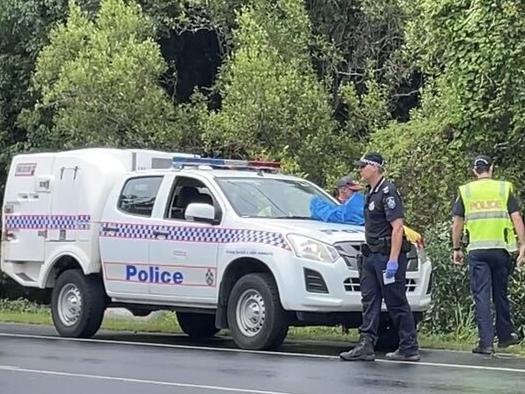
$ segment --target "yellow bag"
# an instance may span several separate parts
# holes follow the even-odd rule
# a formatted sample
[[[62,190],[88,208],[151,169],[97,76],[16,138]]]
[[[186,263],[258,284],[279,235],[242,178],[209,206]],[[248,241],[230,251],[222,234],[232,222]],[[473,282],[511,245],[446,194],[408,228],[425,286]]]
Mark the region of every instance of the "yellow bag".
[[[423,243],[423,238],[421,234],[405,225],[403,226],[404,230],[404,234],[407,240],[412,243],[416,244],[419,246]]]

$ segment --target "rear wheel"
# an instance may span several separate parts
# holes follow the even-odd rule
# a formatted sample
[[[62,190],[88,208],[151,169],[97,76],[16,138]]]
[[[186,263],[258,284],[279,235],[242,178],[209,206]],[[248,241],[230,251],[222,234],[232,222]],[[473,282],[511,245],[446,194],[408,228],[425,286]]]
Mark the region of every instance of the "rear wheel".
[[[98,275],[93,275],[85,276],[81,270],[74,269],[63,272],[58,278],[52,292],[51,308],[54,325],[60,335],[67,337],[78,337],[85,338],[90,337],[95,334],[100,327],[106,306],[106,297],[102,282]]]
[[[378,335],[378,340],[376,344],[376,349],[380,350],[389,351],[393,351],[397,349],[399,345],[399,338],[397,330],[393,326],[393,324],[389,321],[385,321],[380,324]]]
[[[148,309],[136,308],[126,308],[134,315],[132,316],[141,317],[145,317],[151,314],[152,310]]]
[[[177,318],[180,326],[184,333],[195,339],[201,338],[200,339],[212,337],[220,330],[215,326],[215,315],[213,314],[190,313],[186,312],[177,312]]]
[[[235,342],[240,348],[258,350],[275,348],[281,345],[287,333],[289,324],[287,315],[280,303],[278,290],[272,275],[264,273],[255,273],[242,276],[235,284],[230,295],[227,308],[228,324]]]
[[[390,320],[388,316],[381,320],[378,335],[378,340],[376,346],[377,349],[387,351],[392,351],[396,350],[399,346],[399,338],[398,333],[393,324]],[[417,328],[418,323],[422,320],[423,316],[421,312],[413,312],[415,327]]]

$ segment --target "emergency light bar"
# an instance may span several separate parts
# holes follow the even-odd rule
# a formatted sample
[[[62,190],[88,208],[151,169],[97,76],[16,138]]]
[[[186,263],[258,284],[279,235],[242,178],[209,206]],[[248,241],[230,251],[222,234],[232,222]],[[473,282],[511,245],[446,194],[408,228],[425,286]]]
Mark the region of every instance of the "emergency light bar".
[[[224,159],[216,158],[197,158],[175,157],[173,159],[173,168],[182,168],[188,166],[207,166],[212,168],[227,169],[237,169],[260,170],[271,171],[275,172],[281,169],[280,162],[276,161],[241,160]]]

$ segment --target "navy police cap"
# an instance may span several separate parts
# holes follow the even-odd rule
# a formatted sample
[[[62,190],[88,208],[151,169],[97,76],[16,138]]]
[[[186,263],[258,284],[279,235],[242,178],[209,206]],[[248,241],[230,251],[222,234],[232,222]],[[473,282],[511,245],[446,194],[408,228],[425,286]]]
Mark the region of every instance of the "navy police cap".
[[[384,168],[385,162],[381,154],[377,153],[370,153],[363,155],[359,160],[355,162],[355,165],[358,166],[370,165],[381,168]]]

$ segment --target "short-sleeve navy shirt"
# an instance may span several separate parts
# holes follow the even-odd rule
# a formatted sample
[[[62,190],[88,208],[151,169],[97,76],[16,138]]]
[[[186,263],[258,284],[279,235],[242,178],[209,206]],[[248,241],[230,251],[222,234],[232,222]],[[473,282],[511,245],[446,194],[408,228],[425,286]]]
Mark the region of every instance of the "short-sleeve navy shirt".
[[[375,187],[368,190],[365,201],[365,234],[366,242],[371,245],[378,243],[381,238],[390,237],[392,233],[392,228],[390,222],[400,218],[404,218],[404,209],[402,200],[394,184],[382,178]]]

